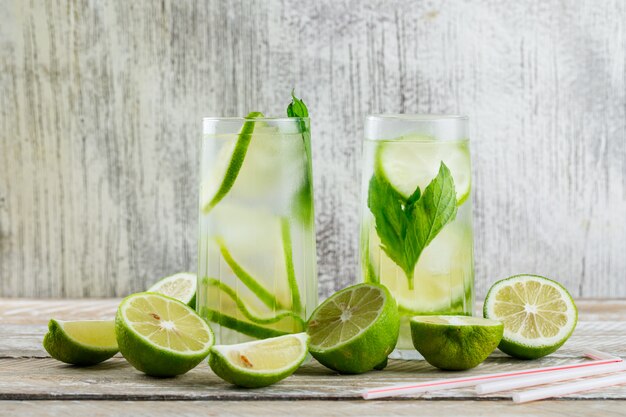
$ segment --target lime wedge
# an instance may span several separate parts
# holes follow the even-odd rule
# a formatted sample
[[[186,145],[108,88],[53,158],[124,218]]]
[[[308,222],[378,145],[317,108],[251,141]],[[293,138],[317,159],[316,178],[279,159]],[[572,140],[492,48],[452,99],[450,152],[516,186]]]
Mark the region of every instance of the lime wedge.
[[[193,309],[177,300],[157,293],[138,293],[126,297],[119,305],[116,317],[116,334],[120,352],[135,368],[149,375],[166,377],[182,374],[193,368],[205,358],[214,342],[213,333],[205,321],[197,315]]]
[[[450,171],[454,182],[457,195],[457,205],[462,205],[470,195],[471,181],[471,170],[469,148],[468,141],[447,142],[416,136],[405,136],[398,140],[390,141],[381,141],[376,154],[376,168],[403,197],[407,199],[412,195],[418,185],[422,191],[437,174],[442,160]]]
[[[60,361],[70,364],[83,366],[94,365],[110,358],[118,352],[118,348],[115,336],[115,326],[113,321],[65,321],[50,319],[48,326],[49,330],[43,341],[44,348],[52,357]]]
[[[306,357],[308,337],[306,333],[285,336],[233,345],[217,345],[212,347],[209,362],[211,369],[221,378],[231,383],[242,387],[255,388],[271,385],[291,375],[299,367]]]
[[[399,330],[399,316],[395,301],[387,289],[383,285],[363,283],[348,287],[334,294],[317,307],[309,319],[307,331],[311,338],[309,351],[322,365],[341,373],[355,374],[368,371],[381,364],[396,346]]]
[[[498,345],[502,337],[504,327],[501,322],[482,318],[463,316],[417,316],[410,319],[411,334],[414,346],[431,365],[444,370],[463,370],[472,368],[483,362]]]
[[[191,273],[181,272],[162,279],[150,287],[146,292],[154,292],[162,294],[178,300],[188,305],[193,308],[195,308],[197,281],[196,275]]]
[[[504,325],[504,335],[498,347],[501,351],[515,357],[523,359],[535,359],[555,352],[570,337],[577,323],[577,309],[571,296],[565,288],[557,282],[540,276],[530,275],[517,275],[498,281],[489,289],[484,304],[483,313],[485,317],[501,321]]]

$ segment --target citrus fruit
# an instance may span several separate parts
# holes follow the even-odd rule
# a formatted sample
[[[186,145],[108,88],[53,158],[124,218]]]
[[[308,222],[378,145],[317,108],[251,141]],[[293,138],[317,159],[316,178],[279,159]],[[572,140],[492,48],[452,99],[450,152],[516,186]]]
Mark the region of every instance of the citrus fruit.
[[[119,305],[115,323],[117,340],[121,354],[137,369],[151,376],[173,376],[185,373],[193,368],[207,356],[214,341],[213,333],[205,321],[197,315],[193,309],[177,300],[157,293],[138,293],[126,297]]]
[[[565,288],[557,282],[540,276],[532,275],[517,275],[496,282],[487,293],[483,309],[484,317],[500,321],[504,324],[504,335],[498,347],[503,352],[515,357],[525,359],[533,359],[541,357],[556,351],[571,335],[577,323],[577,309],[571,296]]]
[[[446,370],[463,370],[472,368],[484,361],[487,357],[498,345],[502,337],[504,327],[500,322],[483,318],[464,316],[414,316],[410,321],[412,339],[415,347],[430,364],[438,368]]]
[[[323,365],[341,373],[356,374],[371,370],[376,366],[381,365],[394,348],[398,339],[399,327],[399,315],[396,303],[387,288],[378,284],[364,283],[348,287],[333,294],[316,308],[309,319],[307,332],[310,336],[309,352]]]
[[[468,141],[441,141],[433,138],[414,135],[415,136],[407,136],[391,141],[381,141],[376,156],[376,168],[403,197],[408,199],[419,185],[423,193],[425,188],[437,175],[442,160],[449,169],[453,179],[457,195],[457,206],[463,204],[470,195],[471,183],[471,170],[469,148]],[[415,142],[420,142],[420,146],[415,146]]]
[[[195,308],[197,281],[196,275],[192,273],[182,272],[164,278],[159,281],[150,287],[146,292],[153,292],[160,293],[178,300],[188,305],[193,308]]]
[[[232,345],[216,345],[212,347],[209,359],[209,364],[212,370],[221,378],[231,383],[242,387],[255,388],[271,385],[291,375],[300,365],[304,360],[307,354],[307,345],[309,337],[306,333],[298,333],[262,340]]]
[[[85,366],[97,364],[114,356],[119,351],[115,335],[115,326],[113,321],[88,320],[84,321],[64,321],[51,319],[48,324],[49,331],[45,336],[43,342],[44,349],[54,358],[69,364]]]

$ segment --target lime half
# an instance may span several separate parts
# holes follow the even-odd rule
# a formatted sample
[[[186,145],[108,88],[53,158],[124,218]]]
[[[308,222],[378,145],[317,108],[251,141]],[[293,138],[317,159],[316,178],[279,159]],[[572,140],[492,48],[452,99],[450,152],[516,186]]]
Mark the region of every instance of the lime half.
[[[147,291],[159,293],[178,300],[188,305],[193,308],[195,308],[197,282],[197,278],[195,274],[185,272],[181,272],[162,279],[150,287]]]
[[[205,321],[196,314],[194,310],[177,300],[157,293],[138,293],[126,297],[119,306],[116,317],[116,334],[120,352],[135,368],[149,375],[158,376],[173,376],[185,373],[193,368],[207,356],[214,341],[213,333]]]
[[[483,311],[485,317],[501,321],[504,325],[504,333],[503,338],[498,347],[502,351],[512,356],[524,359],[533,359],[541,357],[556,351],[571,335],[577,323],[577,309],[571,296],[562,285],[552,280],[540,276],[530,275],[518,275],[496,282],[489,290],[485,300]]]
[[[376,168],[405,199],[411,196],[418,185],[423,192],[425,188],[437,175],[442,160],[449,169],[453,179],[457,195],[457,206],[463,204],[470,195],[471,181],[471,167],[468,141],[457,141],[447,142],[415,136],[405,136],[400,139],[389,141],[381,141],[376,155]]]
[[[317,307],[309,319],[307,332],[311,336],[309,351],[324,366],[342,373],[356,374],[372,370],[375,366],[381,365],[394,348],[397,342],[399,331],[399,316],[396,303],[386,287],[378,284],[363,283],[348,287],[334,294]]]
[[[52,357],[60,361],[70,364],[83,366],[94,365],[110,358],[118,352],[118,347],[115,335],[115,326],[113,321],[65,321],[50,319],[48,326],[49,330],[43,341],[43,346]]]
[[[463,370],[472,368],[484,361],[491,352],[498,346],[503,334],[503,325],[498,321],[481,318],[464,316],[417,316],[410,319],[411,333],[414,346],[424,357],[428,363],[438,368],[446,370]]]
[[[305,332],[273,338],[233,345],[217,345],[212,347],[209,359],[209,365],[218,376],[229,382],[242,387],[255,388],[271,385],[291,375],[300,365],[304,360],[307,354],[307,345],[309,337]]]

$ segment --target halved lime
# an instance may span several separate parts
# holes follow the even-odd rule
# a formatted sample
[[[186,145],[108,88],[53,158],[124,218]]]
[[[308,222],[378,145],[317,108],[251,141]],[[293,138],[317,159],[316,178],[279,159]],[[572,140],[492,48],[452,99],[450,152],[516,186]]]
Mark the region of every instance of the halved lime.
[[[173,376],[185,373],[193,368],[205,358],[214,342],[213,333],[205,321],[197,315],[193,309],[177,300],[157,293],[138,293],[126,297],[119,305],[116,317],[116,334],[120,352],[136,369],[153,376]]]
[[[376,168],[403,197],[407,198],[412,195],[418,185],[422,191],[437,175],[442,160],[450,171],[454,182],[457,195],[457,206],[463,204],[470,195],[471,181],[471,167],[468,141],[458,141],[446,142],[420,136],[405,136],[397,140],[380,142],[376,155]]]
[[[410,321],[412,340],[415,347],[430,364],[438,368],[446,370],[463,370],[472,368],[483,362],[498,345],[502,337],[504,326],[498,321],[475,317],[461,316],[414,316]]]
[[[113,321],[88,320],[84,321],[64,321],[51,319],[48,324],[48,332],[43,339],[43,346],[52,357],[60,361],[70,364],[83,366],[94,365],[110,358],[118,352],[118,347],[115,335],[115,326]]]
[[[164,278],[159,281],[150,287],[146,292],[153,292],[160,293],[178,300],[188,305],[193,308],[195,308],[197,281],[196,275],[192,273],[182,272]]]
[[[399,331],[399,316],[396,303],[386,287],[378,284],[364,283],[348,287],[332,295],[316,308],[309,319],[307,332],[311,336],[309,351],[322,365],[341,373],[356,374],[371,370],[383,362],[395,347]]]
[[[304,360],[307,354],[307,345],[309,337],[306,333],[300,333],[263,340],[231,345],[217,345],[212,347],[209,362],[211,369],[221,378],[231,383],[242,387],[255,388],[271,385],[291,375],[300,365]]]
[[[504,322],[504,335],[498,347],[502,351],[512,356],[524,359],[533,359],[541,357],[556,351],[570,337],[577,323],[577,309],[571,296],[565,288],[557,282],[540,276],[532,275],[517,275],[496,282],[488,292],[484,304],[483,313],[485,317]]]

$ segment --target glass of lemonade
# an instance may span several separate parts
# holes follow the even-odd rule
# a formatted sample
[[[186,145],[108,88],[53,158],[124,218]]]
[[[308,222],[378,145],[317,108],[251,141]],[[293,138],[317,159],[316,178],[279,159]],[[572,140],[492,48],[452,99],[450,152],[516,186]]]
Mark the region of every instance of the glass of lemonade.
[[[304,331],[306,319],[317,305],[317,284],[309,118],[265,118],[250,114],[249,118],[204,118],[201,154],[199,221],[198,312],[212,324],[218,343],[230,344]]]
[[[429,314],[473,315],[474,283],[471,172],[467,117],[442,115],[373,115],[366,118],[364,149],[364,165],[362,185],[360,259],[363,281],[378,282],[386,286],[395,297],[401,316],[401,330],[394,358],[413,358],[418,356],[412,344],[408,320],[411,316]]]

